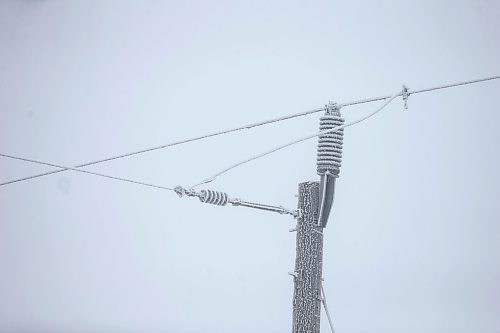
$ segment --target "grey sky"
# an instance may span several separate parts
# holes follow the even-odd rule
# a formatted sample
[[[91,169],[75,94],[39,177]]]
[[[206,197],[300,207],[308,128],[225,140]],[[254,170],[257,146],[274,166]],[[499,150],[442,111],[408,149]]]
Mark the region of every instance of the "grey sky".
[[[500,74],[499,1],[112,1],[0,0],[0,152],[73,165],[221,129],[318,107],[331,100],[339,102],[397,92],[403,83],[414,89]],[[168,192],[69,172],[0,188],[0,332],[287,332],[291,330],[292,271],[295,257],[295,235],[288,232],[295,220],[285,216],[242,208],[209,206]],[[498,98],[500,81],[411,96],[407,111],[399,98],[377,116],[345,131],[343,164],[336,192],[336,200],[325,235],[324,264],[325,289],[337,332],[500,332],[500,178],[498,174],[500,143]],[[191,184],[241,159],[318,130],[318,114],[266,127],[94,166],[88,169],[168,186]],[[295,208],[297,183],[315,179],[315,139],[231,171],[209,186],[237,197]],[[44,167],[3,159],[0,163],[0,182],[48,170]],[[346,119],[355,119],[378,106],[374,104],[342,109]],[[322,317],[322,332],[328,332],[327,320]]]

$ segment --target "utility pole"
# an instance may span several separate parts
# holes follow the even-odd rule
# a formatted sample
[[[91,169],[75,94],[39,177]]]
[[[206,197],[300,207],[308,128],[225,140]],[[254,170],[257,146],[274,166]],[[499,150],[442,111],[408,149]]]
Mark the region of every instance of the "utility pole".
[[[323,228],[318,225],[318,220],[320,207],[319,194],[319,182],[305,182],[299,184],[298,201],[299,215],[297,219],[296,234],[296,255],[295,270],[292,274],[294,278],[293,313],[293,320],[292,333],[320,333],[320,328],[321,294],[322,272],[323,240]]]
[[[321,303],[326,304],[322,290],[323,231],[327,224],[334,198],[336,179],[339,175],[341,163],[343,140],[343,130],[341,126],[345,123],[340,113],[340,106],[331,103],[325,106],[325,114],[320,119],[320,134],[318,138],[317,173],[320,177],[320,182],[304,182],[299,184],[298,205],[298,211],[289,210],[283,207],[245,201],[237,198],[231,198],[227,193],[213,190],[203,190],[199,192],[191,188],[187,189],[179,186],[173,190],[180,196],[198,197],[201,202],[222,206],[229,204],[291,215],[297,219],[297,227],[289,231],[296,231],[296,259],[294,272],[288,273],[294,277],[293,312],[292,333],[320,333],[320,321]],[[328,314],[329,323],[334,329]]]
[[[298,205],[298,213],[296,230],[296,255],[295,270],[291,274],[294,278],[293,312],[292,333],[320,333],[320,323],[321,303],[323,302],[322,287],[323,231],[327,224],[334,197],[336,179],[339,175],[341,163],[343,140],[343,129],[332,132],[328,131],[345,123],[340,113],[340,108],[337,104],[331,103],[325,107],[325,114],[320,119],[320,131],[324,131],[318,140],[317,165],[317,172],[320,177],[320,182],[305,182],[299,184]]]

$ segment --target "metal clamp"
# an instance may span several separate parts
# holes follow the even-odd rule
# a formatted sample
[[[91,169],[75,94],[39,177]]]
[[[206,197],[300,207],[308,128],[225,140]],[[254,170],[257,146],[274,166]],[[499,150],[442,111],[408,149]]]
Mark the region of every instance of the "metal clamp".
[[[410,94],[409,92],[409,88],[407,86],[403,85],[402,86],[402,96],[404,103],[404,108],[407,109],[408,109],[408,99]]]

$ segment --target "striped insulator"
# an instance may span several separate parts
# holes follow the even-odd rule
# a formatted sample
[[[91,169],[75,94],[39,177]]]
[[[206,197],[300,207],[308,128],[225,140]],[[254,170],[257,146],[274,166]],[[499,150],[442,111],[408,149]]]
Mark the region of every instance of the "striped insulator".
[[[199,198],[201,202],[212,204],[216,205],[223,206],[227,204],[229,200],[228,194],[224,192],[217,191],[211,190],[202,190],[200,195]]]
[[[343,134],[343,129],[337,131],[325,134],[319,136],[318,142],[317,161],[317,171],[319,175],[330,173],[336,175],[340,173],[341,160],[342,156]],[[333,109],[328,108],[324,116],[320,118],[320,131],[325,131],[340,126],[344,124],[344,119],[342,118],[338,108],[334,107]]]

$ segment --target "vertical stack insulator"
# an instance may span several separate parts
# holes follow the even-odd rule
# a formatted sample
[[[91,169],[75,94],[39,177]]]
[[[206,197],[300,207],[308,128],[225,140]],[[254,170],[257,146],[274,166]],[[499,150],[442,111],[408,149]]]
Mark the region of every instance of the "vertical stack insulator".
[[[318,140],[317,163],[317,173],[321,175],[329,173],[337,176],[340,172],[342,155],[343,137],[344,129],[339,129],[341,130],[320,135]],[[320,131],[324,131],[329,130],[344,124],[344,119],[342,118],[338,107],[334,105],[333,107],[328,107],[325,115],[320,118]]]

